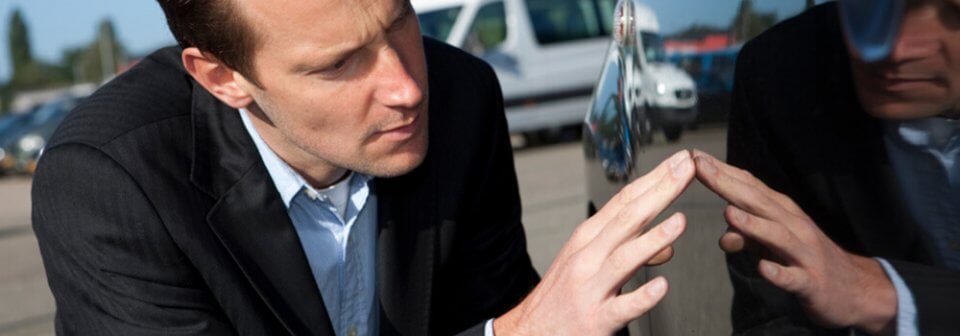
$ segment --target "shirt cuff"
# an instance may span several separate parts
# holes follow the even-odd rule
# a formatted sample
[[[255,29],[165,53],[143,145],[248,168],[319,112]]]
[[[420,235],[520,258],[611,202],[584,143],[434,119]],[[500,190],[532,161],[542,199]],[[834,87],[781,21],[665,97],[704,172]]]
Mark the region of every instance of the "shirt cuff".
[[[896,334],[899,336],[915,336],[919,335],[916,320],[917,311],[914,299],[909,288],[893,267],[884,258],[875,258],[881,265],[895,288],[897,299],[897,321]]]
[[[484,325],[484,336],[494,336],[493,321],[495,320],[492,318],[488,320],[487,320]]]

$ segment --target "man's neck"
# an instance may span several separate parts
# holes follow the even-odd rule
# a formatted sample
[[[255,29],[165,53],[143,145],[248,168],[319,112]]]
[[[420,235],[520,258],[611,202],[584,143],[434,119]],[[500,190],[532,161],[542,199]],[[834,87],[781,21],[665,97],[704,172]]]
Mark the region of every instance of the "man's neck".
[[[347,169],[335,166],[308,153],[295,144],[292,143],[278,131],[274,125],[268,121],[262,113],[253,109],[245,110],[258,134],[272,151],[315,189],[324,189],[341,181],[350,174]]]

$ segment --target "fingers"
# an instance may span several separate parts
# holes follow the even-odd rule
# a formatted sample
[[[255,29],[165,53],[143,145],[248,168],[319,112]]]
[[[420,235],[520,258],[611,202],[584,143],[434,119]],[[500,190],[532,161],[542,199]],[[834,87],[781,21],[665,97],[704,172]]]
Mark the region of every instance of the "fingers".
[[[735,253],[743,251],[745,247],[745,239],[741,233],[734,231],[728,231],[721,236],[719,243],[720,247],[724,252],[729,253]]]
[[[725,215],[729,224],[749,240],[754,241],[770,250],[773,254],[790,263],[795,263],[804,258],[807,252],[804,245],[795,234],[784,226],[757,216],[752,215],[743,210],[731,205],[726,208]]]
[[[646,266],[658,266],[669,262],[672,258],[674,254],[674,250],[672,246],[668,246],[662,250],[648,261],[647,260]]]
[[[687,159],[691,156],[687,150],[681,150],[662,162],[655,168],[645,175],[626,186],[619,192],[597,213],[577,229],[577,235],[573,238],[582,242],[577,246],[571,246],[577,250],[590,241],[594,239],[607,223],[614,219],[621,210],[631,201],[644,194],[653,186],[666,178],[674,165]]]
[[[645,226],[676,199],[687,187],[693,178],[695,166],[689,156],[683,155],[678,160],[671,162],[670,172],[622,208],[618,214],[604,226],[595,239],[590,243],[599,254],[600,258],[604,258],[618,246],[640,234]]]
[[[700,155],[695,158],[698,179],[707,187],[729,202],[749,212],[768,219],[776,218],[778,213],[782,213],[785,211],[763,191],[739,180],[730,173],[730,167],[708,156]]]
[[[809,286],[809,276],[801,267],[787,267],[765,259],[761,259],[758,265],[759,273],[766,279],[778,287],[792,293],[802,293],[806,291]]]
[[[607,315],[611,318],[610,322],[614,325],[619,326],[625,325],[649,311],[664,298],[668,290],[668,284],[665,278],[661,277],[657,277],[632,292],[621,295],[611,300],[607,305]]]
[[[682,233],[686,225],[685,217],[680,213],[676,213],[659,225],[641,236],[631,240],[614,250],[612,254],[604,260],[595,278],[600,286],[597,288],[613,293],[620,289],[627,280],[635,274],[638,269],[656,255],[671,245]]]

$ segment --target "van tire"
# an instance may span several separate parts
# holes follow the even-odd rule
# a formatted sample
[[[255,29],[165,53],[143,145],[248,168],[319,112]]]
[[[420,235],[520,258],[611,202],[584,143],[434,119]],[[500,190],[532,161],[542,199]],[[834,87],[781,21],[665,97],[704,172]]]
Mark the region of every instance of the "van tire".
[[[672,143],[677,142],[680,138],[682,134],[683,130],[683,126],[666,126],[663,130],[665,137],[668,142]]]

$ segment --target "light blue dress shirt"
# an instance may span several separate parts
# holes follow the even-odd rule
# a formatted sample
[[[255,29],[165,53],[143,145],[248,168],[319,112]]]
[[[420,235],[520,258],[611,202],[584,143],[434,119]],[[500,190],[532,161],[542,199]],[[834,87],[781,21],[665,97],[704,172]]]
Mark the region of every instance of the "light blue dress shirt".
[[[936,265],[953,269],[960,269],[960,161],[960,121],[937,118],[930,118],[913,121],[887,123],[885,143],[895,173],[900,184],[907,207],[918,226],[919,231]],[[878,258],[895,287],[898,300],[897,335],[919,335],[916,323],[917,311],[914,299],[909,288],[893,267],[887,261]]]
[[[377,202],[369,187],[370,176],[354,173],[343,181],[325,190],[316,190],[272,151],[264,142],[252,124],[247,111],[239,110],[244,126],[251,137],[285,205],[297,233],[336,334],[349,336],[378,334],[379,306],[376,275]],[[318,320],[325,317],[317,316]]]

